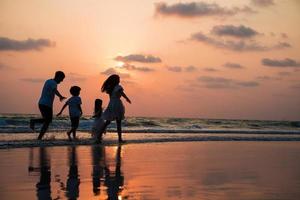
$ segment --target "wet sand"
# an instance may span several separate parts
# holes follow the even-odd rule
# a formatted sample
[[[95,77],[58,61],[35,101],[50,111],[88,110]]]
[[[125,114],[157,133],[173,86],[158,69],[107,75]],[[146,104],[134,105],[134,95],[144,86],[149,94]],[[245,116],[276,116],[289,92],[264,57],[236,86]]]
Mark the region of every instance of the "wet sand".
[[[262,134],[256,133],[242,133],[236,132],[238,133],[123,133],[123,139],[125,139],[128,144],[149,143],[166,142],[182,142],[205,141],[258,141],[256,142],[263,141],[296,141],[300,141],[300,134],[272,134],[267,132]],[[0,149],[14,148],[35,147],[65,146],[80,145],[92,145],[96,142],[91,138],[91,134],[88,132],[78,132],[77,134],[78,140],[69,142],[67,138],[66,132],[51,132],[46,134],[42,141],[38,141],[36,140],[38,133],[0,133]],[[116,145],[118,140],[117,133],[106,133],[103,138],[103,145]]]
[[[101,145],[20,148],[0,149],[0,196],[1,200],[12,199],[204,199],[224,200],[239,199],[300,199],[300,142],[238,142],[210,141],[208,142],[187,142],[128,144],[120,146],[107,146]]]

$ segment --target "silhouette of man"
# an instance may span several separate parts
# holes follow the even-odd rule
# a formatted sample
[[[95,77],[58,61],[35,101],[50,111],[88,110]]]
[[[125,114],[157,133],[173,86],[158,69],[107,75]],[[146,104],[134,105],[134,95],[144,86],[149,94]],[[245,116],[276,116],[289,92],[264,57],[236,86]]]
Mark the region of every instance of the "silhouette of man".
[[[39,109],[41,113],[42,117],[43,118],[35,119],[31,119],[30,122],[30,127],[33,131],[34,130],[35,124],[38,123],[43,123],[41,130],[37,139],[41,140],[43,136],[46,132],[48,129],[49,125],[52,121],[53,115],[53,103],[55,95],[57,95],[60,99],[60,101],[62,101],[66,98],[60,94],[58,90],[57,89],[57,85],[61,83],[64,79],[65,78],[65,74],[61,71],[57,71],[54,78],[46,81],[43,87],[41,96],[39,100]]]

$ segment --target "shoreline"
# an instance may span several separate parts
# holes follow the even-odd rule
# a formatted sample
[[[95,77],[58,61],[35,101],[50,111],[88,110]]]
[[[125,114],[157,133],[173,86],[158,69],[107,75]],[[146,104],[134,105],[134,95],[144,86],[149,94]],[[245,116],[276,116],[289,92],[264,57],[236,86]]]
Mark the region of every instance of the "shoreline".
[[[281,130],[267,129],[125,129],[121,131],[124,133],[172,133],[174,134],[179,133],[179,134],[183,133],[187,133],[191,134],[195,133],[212,134],[210,133],[216,134],[220,133],[221,134],[281,134],[279,135],[287,134],[291,134],[300,135],[300,129]],[[7,134],[14,133],[12,134],[25,133],[37,133],[29,129],[11,130],[6,130],[0,129],[0,135],[3,134]],[[61,129],[51,130],[50,128],[50,130],[46,132],[49,133],[65,132],[69,129]],[[90,133],[90,130],[83,129],[79,129],[76,131]],[[113,133],[118,131],[115,129],[107,129],[108,134],[109,133]]]
[[[148,133],[124,133],[123,136],[126,143],[121,145],[132,144],[157,143],[189,142],[209,142],[213,141],[224,142],[232,142],[236,141],[249,142],[300,142],[300,135],[288,135],[284,134],[282,135],[274,134],[276,135],[270,134],[263,135],[255,134],[239,134],[241,135],[233,134],[218,134],[220,133],[212,134],[188,134],[170,133],[166,134]],[[0,136],[0,149],[26,148],[31,147],[39,147],[62,146],[74,146],[95,145],[95,141],[88,136],[85,132],[80,132],[78,135],[78,140],[74,141],[70,141],[66,138],[65,133],[60,132],[53,135],[50,133],[46,136],[44,140],[40,141],[36,140],[37,134],[33,133],[30,134],[31,138],[17,139],[12,137],[11,139],[7,138],[3,139],[2,140]],[[117,134],[112,134],[111,133],[104,135],[103,142],[98,145],[109,146],[114,145],[118,145],[117,138]],[[19,135],[17,132],[16,137]],[[29,134],[23,134],[28,136]]]

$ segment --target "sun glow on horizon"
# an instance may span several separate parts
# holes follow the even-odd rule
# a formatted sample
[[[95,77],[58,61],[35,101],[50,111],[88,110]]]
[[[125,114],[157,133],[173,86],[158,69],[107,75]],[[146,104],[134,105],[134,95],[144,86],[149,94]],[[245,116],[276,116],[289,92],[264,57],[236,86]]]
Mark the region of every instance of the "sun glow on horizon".
[[[123,67],[125,63],[120,61],[117,61],[116,67],[121,68]]]

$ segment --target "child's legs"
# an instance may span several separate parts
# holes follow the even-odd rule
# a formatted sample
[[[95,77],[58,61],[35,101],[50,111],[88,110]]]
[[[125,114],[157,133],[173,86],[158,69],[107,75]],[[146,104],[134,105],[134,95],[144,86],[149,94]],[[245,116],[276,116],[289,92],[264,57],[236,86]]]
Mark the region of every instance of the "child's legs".
[[[122,133],[121,124],[121,120],[120,119],[116,119],[117,129],[118,134],[118,138],[119,142],[122,141]]]
[[[104,131],[111,122],[110,120],[106,120],[104,124],[103,131]]]
[[[76,132],[77,128],[72,128],[70,131],[70,135],[72,133],[74,139],[76,139]]]
[[[111,122],[110,120],[106,120],[103,125],[103,126],[99,132],[98,131],[97,138],[98,140],[102,140],[102,137],[103,133],[107,127]]]
[[[79,117],[71,117],[71,127],[72,127],[70,131],[68,132],[70,133],[68,134],[73,133],[73,138],[76,138],[76,131],[79,125]]]

